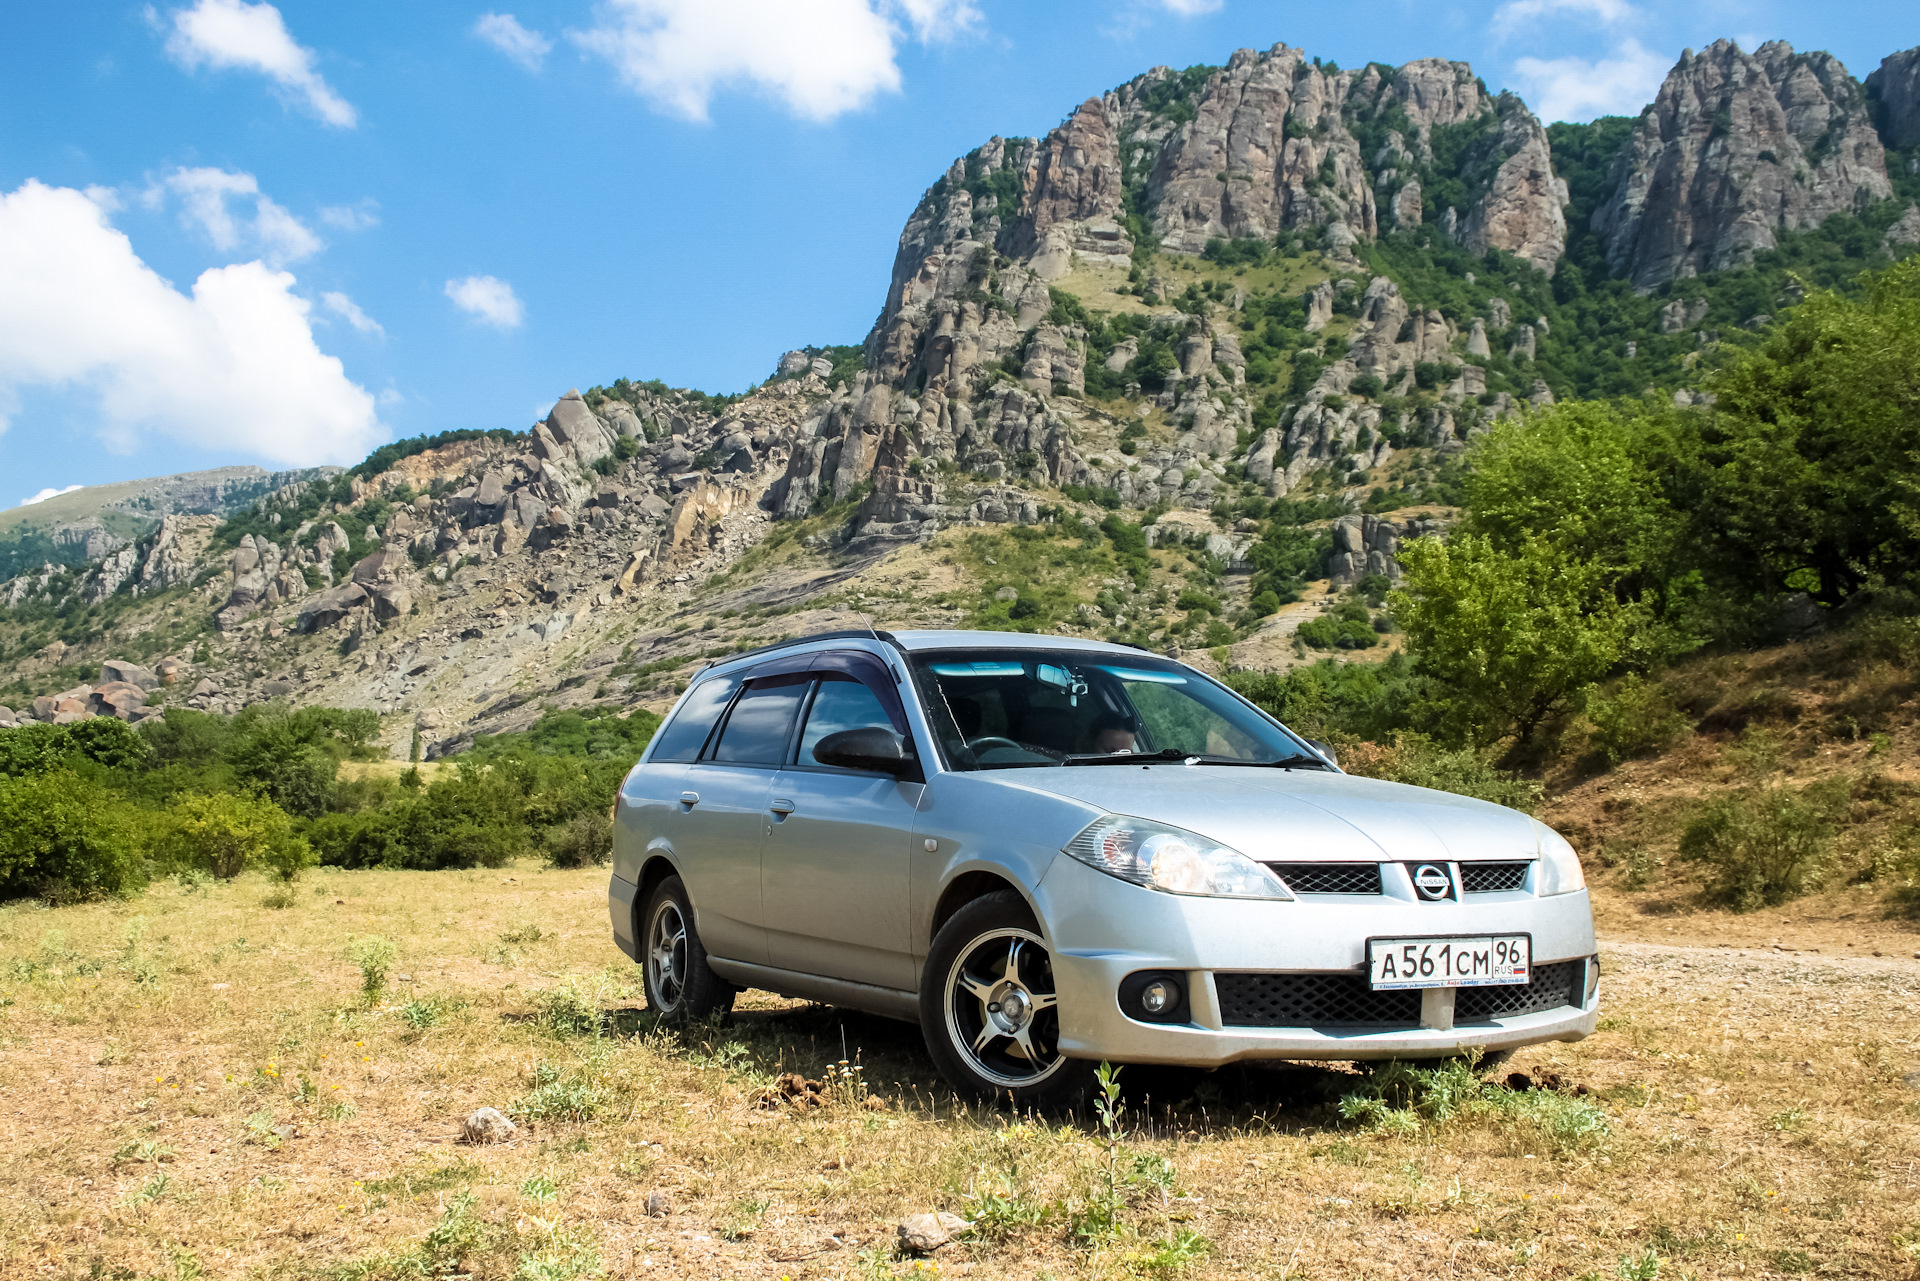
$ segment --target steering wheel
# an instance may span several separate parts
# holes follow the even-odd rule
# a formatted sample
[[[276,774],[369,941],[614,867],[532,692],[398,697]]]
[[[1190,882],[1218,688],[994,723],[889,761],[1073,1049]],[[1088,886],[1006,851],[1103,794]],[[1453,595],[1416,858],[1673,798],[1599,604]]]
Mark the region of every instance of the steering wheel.
[[[966,746],[977,755],[980,751],[1007,748],[1023,751],[1029,750],[1013,740],[999,736],[983,736],[967,742]]]

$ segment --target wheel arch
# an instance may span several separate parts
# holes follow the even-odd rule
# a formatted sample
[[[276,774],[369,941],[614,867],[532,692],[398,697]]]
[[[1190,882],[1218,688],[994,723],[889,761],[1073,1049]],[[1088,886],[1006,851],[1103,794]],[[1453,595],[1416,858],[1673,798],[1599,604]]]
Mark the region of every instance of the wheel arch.
[[[641,918],[654,891],[665,879],[679,874],[677,866],[662,852],[655,850],[649,852],[639,873],[638,887],[633,903],[634,919],[633,923],[634,937],[638,947],[642,928]]]
[[[1003,870],[986,867],[975,867],[957,873],[943,888],[937,899],[927,932],[929,944],[952,917],[969,903],[1004,890],[1014,892],[1022,901],[1038,926],[1043,937],[1049,937],[1045,922],[1030,894],[1023,889],[1014,878]]]

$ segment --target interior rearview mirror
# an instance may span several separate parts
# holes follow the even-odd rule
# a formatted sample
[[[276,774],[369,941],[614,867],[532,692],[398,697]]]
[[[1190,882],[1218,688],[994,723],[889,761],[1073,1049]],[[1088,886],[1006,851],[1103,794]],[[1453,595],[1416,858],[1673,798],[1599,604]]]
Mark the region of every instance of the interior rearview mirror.
[[[814,747],[813,756],[818,763],[834,767],[880,772],[898,776],[918,772],[917,758],[902,736],[885,727],[864,727],[837,732],[823,737]]]

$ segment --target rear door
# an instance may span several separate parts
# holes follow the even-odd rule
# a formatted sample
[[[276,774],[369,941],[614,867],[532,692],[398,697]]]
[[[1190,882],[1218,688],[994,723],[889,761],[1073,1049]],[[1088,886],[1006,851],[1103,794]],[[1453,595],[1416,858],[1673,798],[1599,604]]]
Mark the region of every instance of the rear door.
[[[915,987],[907,907],[910,842],[923,784],[886,775],[824,766],[813,759],[812,749],[827,733],[878,725],[912,738],[887,665],[863,652],[822,655],[815,665],[815,685],[791,761],[775,776],[768,798],[769,820],[760,877],[771,966],[900,990]]]
[[[767,955],[760,877],[761,849],[765,834],[768,796],[774,776],[788,753],[792,732],[811,679],[803,671],[754,676],[746,681],[697,761],[688,767],[681,781],[680,804],[682,839],[676,841],[703,945],[712,955],[764,965]]]

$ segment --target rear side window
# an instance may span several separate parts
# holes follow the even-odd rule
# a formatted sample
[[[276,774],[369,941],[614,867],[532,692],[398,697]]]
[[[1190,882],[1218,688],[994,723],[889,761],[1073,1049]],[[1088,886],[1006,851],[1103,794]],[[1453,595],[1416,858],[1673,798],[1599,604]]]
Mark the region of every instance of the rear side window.
[[[695,686],[671,721],[659,731],[650,760],[656,762],[690,762],[696,760],[713,727],[739,683],[739,677],[713,677]]]
[[[805,672],[750,683],[735,703],[710,759],[718,762],[778,765],[783,763],[795,717],[810,682]]]

